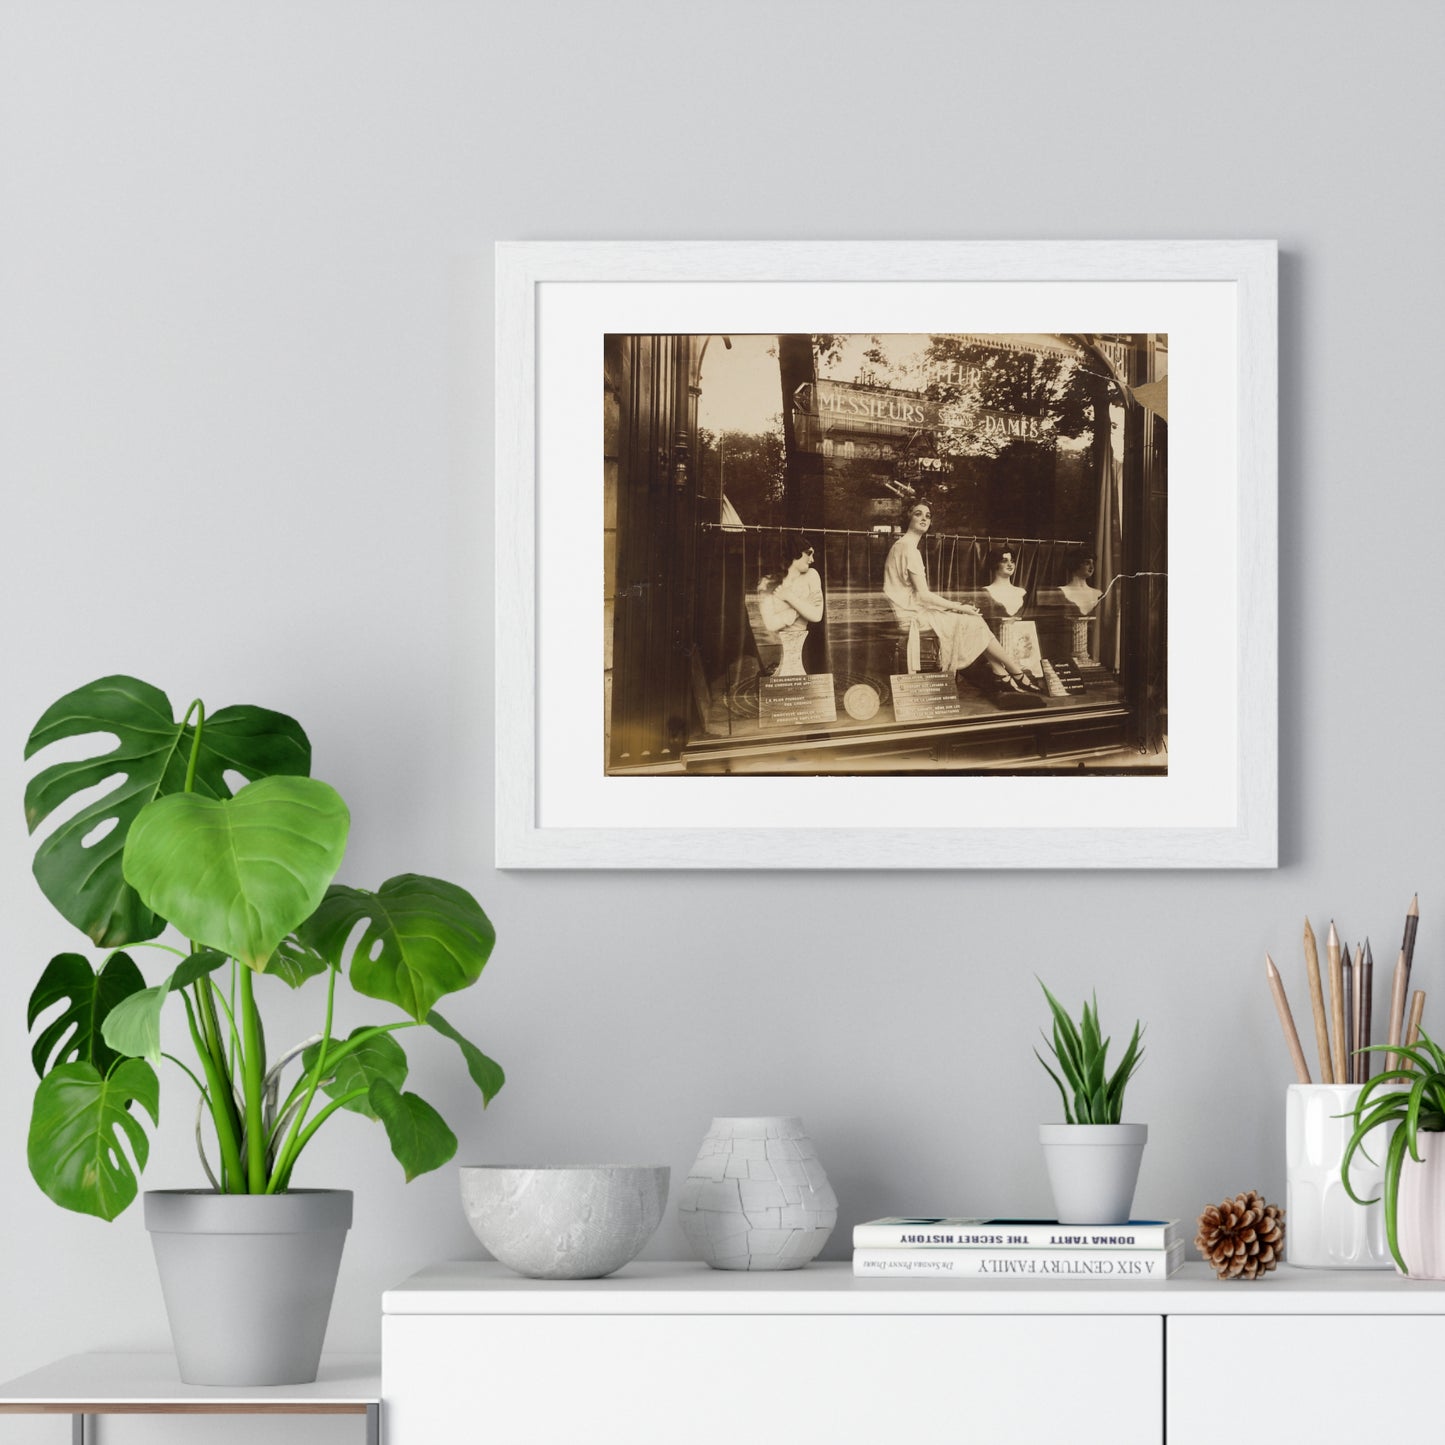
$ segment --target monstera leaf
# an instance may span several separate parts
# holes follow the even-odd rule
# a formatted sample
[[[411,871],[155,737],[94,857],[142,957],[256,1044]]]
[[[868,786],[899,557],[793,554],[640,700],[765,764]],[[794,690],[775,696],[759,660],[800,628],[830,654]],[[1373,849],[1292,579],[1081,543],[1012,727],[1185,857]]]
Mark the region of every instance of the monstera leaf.
[[[180,793],[152,802],[133,822],[124,852],[124,875],[144,903],[195,941],[226,954],[261,972],[281,941],[318,907],[344,856],[350,816],[342,799],[328,784],[305,777],[271,777],[249,784],[228,801]]]
[[[407,1182],[446,1163],[455,1155],[458,1144],[456,1137],[435,1109],[414,1093],[400,1093],[386,1078],[375,1078],[370,1087],[369,1103],[375,1115],[380,1118],[386,1130],[393,1154],[402,1165]]]
[[[476,983],[495,943],[495,931],[480,905],[464,889],[438,879],[406,873],[387,880],[376,893],[337,885],[329,889],[320,907],[297,932],[304,941],[336,967],[343,967],[347,940],[359,923],[367,924],[351,954],[349,974],[353,988],[364,995],[396,1004],[420,1024],[440,997]]]
[[[27,759],[63,738],[109,733],[117,742],[112,750],[84,760],[54,764],[38,773],[25,789],[26,822],[31,832],[72,797],[120,774],[118,785],[59,825],[38,847],[32,869],[43,892],[62,915],[104,948],[153,939],[166,923],[139,899],[122,874],[122,854],[131,825],[143,807],[156,798],[183,792],[195,729],[177,722],[165,693],[133,677],[113,676],[97,680],[61,698],[37,721],[24,750]],[[310,766],[310,745],[300,725],[285,715],[247,705],[222,710],[205,719],[193,787],[201,797],[227,798],[232,795],[223,775],[230,769],[251,780],[275,775],[306,776]]]
[[[114,953],[97,973],[83,956],[66,952],[51,959],[32,993],[27,1012],[27,1028],[33,1028],[40,1015],[62,1000],[69,1005],[36,1037],[31,1054],[36,1072],[42,1079],[51,1067],[73,1062],[91,1063],[103,1074],[117,1060],[117,1054],[104,1042],[103,1027],[109,1014],[127,998],[146,988],[143,976],[128,954]]]
[[[104,1043],[119,1056],[145,1059],[158,1068],[161,1059],[160,1038],[160,1019],[165,1000],[172,993],[216,970],[227,962],[227,956],[215,950],[202,950],[188,957],[166,981],[157,986],[136,991],[115,1006],[103,1022]]]
[[[433,1009],[428,1015],[426,1021],[432,1028],[455,1043],[461,1051],[470,1075],[482,1094],[484,1109],[503,1086],[505,1078],[502,1068],[462,1035]]]
[[[278,978],[294,990],[313,977],[326,972],[330,965],[326,959],[317,953],[294,933],[282,940],[265,969],[266,975]]]
[[[158,1124],[159,1084],[152,1067],[138,1059],[126,1059],[104,1076],[91,1063],[77,1062],[60,1065],[41,1081],[35,1096],[27,1147],[28,1167],[39,1186],[54,1202],[68,1209],[112,1220],[133,1201],[137,1191],[137,1176],[122,1145],[128,1143],[140,1170],[145,1169],[150,1140],[129,1105],[137,1102]]]
[[[365,1040],[333,1066],[327,1063],[327,1078],[321,1085],[323,1092],[335,1100],[360,1089],[368,1089],[376,1079],[384,1079],[397,1091],[406,1079],[409,1067],[405,1052],[390,1034],[382,1033]],[[342,1107],[374,1120],[379,1117],[366,1095],[347,1101]],[[308,1071],[314,1068],[319,1055],[319,1045],[312,1045],[303,1056],[303,1067]],[[370,1029],[364,1027],[354,1030],[346,1041],[332,1039],[328,1047],[328,1055]]]

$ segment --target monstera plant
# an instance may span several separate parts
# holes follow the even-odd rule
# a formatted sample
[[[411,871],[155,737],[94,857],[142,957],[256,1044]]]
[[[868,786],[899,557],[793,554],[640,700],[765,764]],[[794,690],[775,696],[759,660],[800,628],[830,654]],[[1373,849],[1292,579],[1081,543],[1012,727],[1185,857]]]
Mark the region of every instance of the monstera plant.
[[[66,739],[108,733],[116,746],[79,761],[57,761],[31,778],[24,802],[31,832],[83,794],[91,795],[39,843],[33,869],[44,895],[102,952],[95,962],[79,952],[60,952],[46,966],[28,1005],[38,1085],[28,1139],[28,1167],[45,1194],[66,1208],[111,1219],[132,1203],[160,1109],[159,1071],[170,1063],[198,1098],[196,1135],[206,1176],[219,1194],[286,1192],[301,1155],[320,1127],[341,1110],[381,1122],[408,1180],[451,1159],[458,1141],[436,1110],[405,1086],[409,1063],[397,1036],[424,1027],[455,1045],[485,1105],[504,1084],[501,1068],[453,1028],[435,1007],[443,997],[475,984],[494,946],[494,930],[475,898],[457,885],[411,873],[392,877],[373,892],[335,882],[348,837],[349,810],[333,787],[310,777],[310,744],[301,726],[288,716],[247,705],[210,714],[195,700],[178,722],[165,693],[132,677],[112,675],[69,693],[42,715],[26,744],[27,759]],[[283,1051],[270,1048],[258,1003],[266,988],[300,988],[317,977],[317,1032]],[[333,1035],[336,992],[344,974],[355,992],[397,1007],[399,1018]],[[161,1019],[167,1004],[182,1011],[196,1067],[162,1050]],[[165,976],[150,984],[132,956],[144,948],[167,958]],[[186,940],[184,948],[159,941],[170,925]]]

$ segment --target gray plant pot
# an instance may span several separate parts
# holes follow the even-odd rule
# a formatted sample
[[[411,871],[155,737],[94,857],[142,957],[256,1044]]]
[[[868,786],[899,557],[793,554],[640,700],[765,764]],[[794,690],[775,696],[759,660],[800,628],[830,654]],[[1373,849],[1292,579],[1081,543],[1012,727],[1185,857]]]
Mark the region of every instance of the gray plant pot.
[[[1038,1126],[1059,1223],[1075,1224],[1117,1224],[1129,1221],[1143,1151],[1147,1140],[1147,1125],[1122,1123],[1115,1125],[1046,1124]]]
[[[343,1247],[353,1214],[350,1191],[296,1190],[274,1195],[225,1195],[206,1190],[147,1191],[144,1196],[145,1227],[150,1231],[181,1378],[187,1384],[247,1386],[303,1384],[316,1378]]]

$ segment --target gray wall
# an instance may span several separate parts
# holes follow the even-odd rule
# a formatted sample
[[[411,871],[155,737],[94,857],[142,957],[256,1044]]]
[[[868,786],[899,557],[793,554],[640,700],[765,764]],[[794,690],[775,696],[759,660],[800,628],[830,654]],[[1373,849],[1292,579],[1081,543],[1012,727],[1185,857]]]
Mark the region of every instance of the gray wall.
[[[1034,971],[1072,998],[1096,986],[1109,1023],[1148,1019],[1150,1054],[1128,1111],[1153,1126],[1138,1206],[1191,1219],[1205,1202],[1252,1185],[1282,1197],[1282,1091],[1290,1076],[1261,975],[1271,948],[1298,995],[1301,917],[1368,933],[1388,961],[1410,892],[1422,893],[1419,978],[1437,990],[1444,928],[1434,566],[1445,515],[1439,480],[1441,8],[1430,4],[808,4],[774,5],[18,4],[0,10],[0,473],[4,484],[0,720],[4,969],[0,971],[0,1377],[80,1348],[163,1347],[166,1325],[138,1209],[109,1226],[54,1209],[28,1179],[25,999],[46,958],[79,942],[37,893],[21,818],[24,734],[53,697],[103,672],[132,670],[185,701],[266,703],[299,716],[355,817],[347,877],[367,884],[410,868],[464,880],[494,917],[501,942],[481,985],[452,1012],[510,1071],[509,1085],[486,1116],[449,1056],[415,1050],[417,1086],[453,1120],[464,1161],[666,1161],[681,1175],[713,1113],[800,1112],[811,1125],[844,1206],[830,1255],[844,1257],[853,1221],[900,1209],[1045,1212],[1050,1206],[1034,1133],[1057,1105],[1029,1050],[1042,1017]],[[491,707],[516,681],[491,673],[490,248],[497,238],[1052,238],[1277,237],[1281,244],[1281,868],[1258,874],[500,875],[491,870]],[[405,1187],[381,1137],[350,1118],[326,1131],[300,1182],[353,1187],[359,1200],[330,1337],[334,1347],[376,1347],[379,1291],[434,1258],[475,1255],[450,1168]],[[193,1184],[185,1093],[172,1076],[149,1185]],[[60,1440],[61,1422],[6,1425],[6,1440]],[[684,1253],[671,1217],[650,1252]],[[107,1440],[164,1438],[138,1421]],[[274,1032],[314,1026],[298,1008]]]

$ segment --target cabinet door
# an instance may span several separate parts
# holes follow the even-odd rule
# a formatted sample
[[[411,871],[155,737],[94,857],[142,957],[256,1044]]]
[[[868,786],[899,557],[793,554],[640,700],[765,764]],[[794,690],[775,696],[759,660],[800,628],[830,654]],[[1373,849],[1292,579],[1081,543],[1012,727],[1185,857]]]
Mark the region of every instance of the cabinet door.
[[[1445,1318],[1358,1316],[1211,1316],[1168,1319],[1167,1416],[1169,1445],[1216,1445],[1229,1440],[1307,1441],[1436,1440],[1440,1433],[1438,1400],[1423,1385],[1436,1377],[1445,1351]]]
[[[388,1316],[384,1322],[383,1386],[387,1445],[433,1445],[486,1438],[502,1445],[673,1445],[1002,1445],[1158,1445],[1162,1442],[1163,1326],[1160,1317],[736,1316]]]

